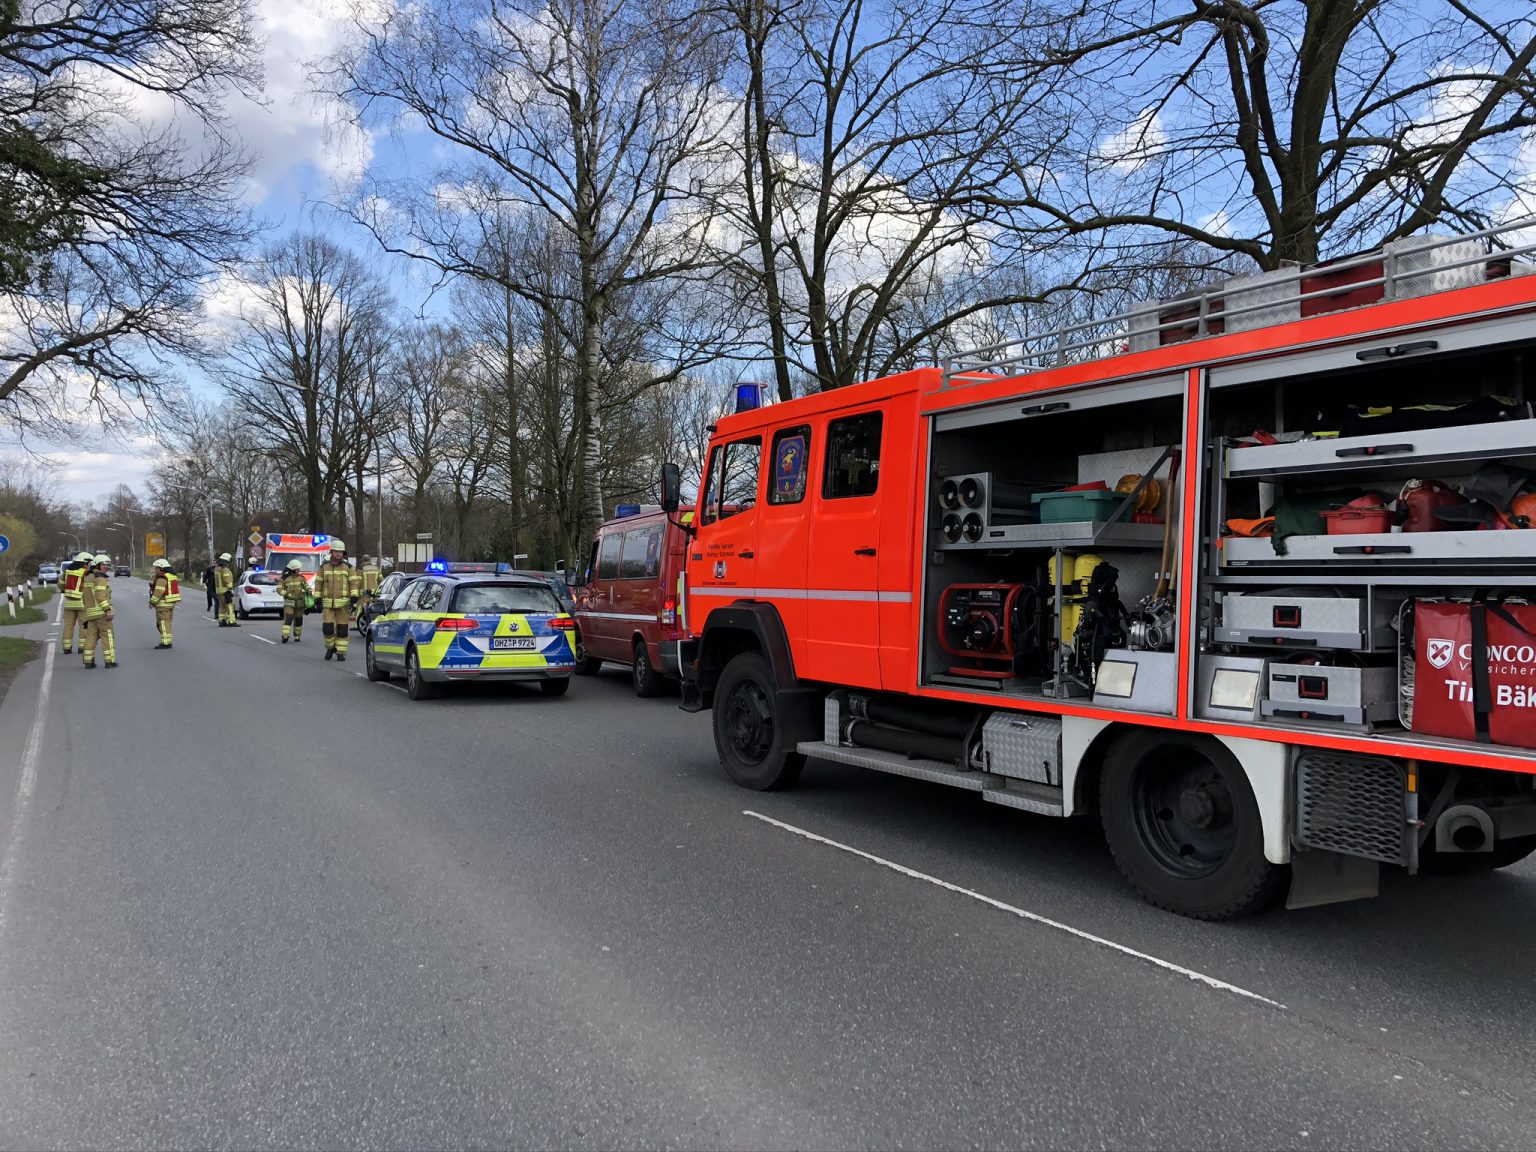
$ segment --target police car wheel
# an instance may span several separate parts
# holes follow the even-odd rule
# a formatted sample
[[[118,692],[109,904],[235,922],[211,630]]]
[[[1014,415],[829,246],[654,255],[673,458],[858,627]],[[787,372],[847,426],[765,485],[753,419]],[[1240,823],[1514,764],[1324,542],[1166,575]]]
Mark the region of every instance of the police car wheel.
[[[387,682],[390,678],[390,672],[378,664],[371,637],[365,639],[365,667],[367,679],[374,682]]]
[[[1229,919],[1262,909],[1283,893],[1289,869],[1269,862],[1264,856],[1262,821],[1244,770],[1225,748],[1203,738],[1173,733],[1127,736],[1112,747],[1105,759],[1100,790],[1100,808],[1105,838],[1123,875],[1150,903],[1187,916],[1210,920]]]
[[[791,733],[785,728],[778,694],[768,663],[757,653],[743,653],[732,658],[725,668],[716,688],[713,710],[713,723],[716,746],[727,775],[738,785],[755,790],[774,790],[794,784],[804,766],[805,757],[796,751]]]
[[[633,653],[632,676],[634,690],[637,696],[644,698],[651,698],[660,694],[664,687],[664,679],[650,662],[646,645],[643,640],[637,640],[634,645]]]
[[[412,700],[420,701],[434,698],[437,694],[438,686],[427,681],[423,677],[418,654],[414,646],[407,651],[407,693]]]
[[[552,697],[565,696],[571,683],[568,678],[553,680],[544,680],[540,682],[540,689],[545,696]]]

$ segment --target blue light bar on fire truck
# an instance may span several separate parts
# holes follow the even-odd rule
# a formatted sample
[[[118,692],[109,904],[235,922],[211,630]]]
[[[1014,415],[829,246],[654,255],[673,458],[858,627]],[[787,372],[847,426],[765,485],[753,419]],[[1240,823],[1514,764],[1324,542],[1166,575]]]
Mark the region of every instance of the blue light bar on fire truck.
[[[737,384],[735,388],[735,412],[739,413],[757,409],[764,405],[766,385],[761,383],[753,382],[743,382]]]

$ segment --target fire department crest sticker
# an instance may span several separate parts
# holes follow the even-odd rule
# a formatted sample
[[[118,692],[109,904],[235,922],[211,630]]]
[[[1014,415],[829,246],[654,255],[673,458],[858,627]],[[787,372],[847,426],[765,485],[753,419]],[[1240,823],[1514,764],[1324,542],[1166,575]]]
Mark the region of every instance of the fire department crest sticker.
[[[1451,663],[1455,652],[1455,642],[1451,640],[1430,638],[1426,643],[1426,656],[1430,664],[1437,669],[1443,669]]]
[[[715,579],[722,579],[726,578],[727,568],[725,560],[718,560],[714,563],[713,570],[713,575]]]

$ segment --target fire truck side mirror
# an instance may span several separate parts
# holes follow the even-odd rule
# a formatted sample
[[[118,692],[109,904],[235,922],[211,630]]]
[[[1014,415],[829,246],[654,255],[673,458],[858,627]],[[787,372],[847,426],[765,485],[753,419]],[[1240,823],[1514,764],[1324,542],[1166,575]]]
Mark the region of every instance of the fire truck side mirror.
[[[660,475],[661,505],[666,514],[670,516],[675,515],[680,505],[681,471],[677,464],[669,462],[661,465]]]

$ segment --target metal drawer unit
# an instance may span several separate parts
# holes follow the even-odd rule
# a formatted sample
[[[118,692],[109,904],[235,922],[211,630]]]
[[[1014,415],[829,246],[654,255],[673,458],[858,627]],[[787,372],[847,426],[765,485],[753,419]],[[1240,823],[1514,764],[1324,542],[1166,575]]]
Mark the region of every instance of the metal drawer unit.
[[[1425,566],[1430,565],[1527,565],[1536,560],[1536,529],[1490,531],[1458,531],[1291,536],[1284,541],[1285,555],[1277,555],[1268,538],[1227,537],[1223,542],[1223,563],[1232,567],[1253,565],[1280,566],[1373,567],[1391,565]]]
[[[1267,445],[1229,448],[1226,455],[1226,476],[1230,479],[1260,479],[1317,472],[1340,473],[1365,470],[1376,472],[1401,469],[1418,472],[1429,466],[1461,461],[1502,460],[1523,455],[1536,456],[1536,420],[1524,419],[1395,433],[1303,440]]]
[[[1391,650],[1396,643],[1392,622],[1400,600],[1363,595],[1351,596],[1326,596],[1265,593],[1229,593],[1221,598],[1221,622],[1212,635],[1217,643],[1274,647],[1319,648],[1361,651]]]
[[[1277,719],[1333,721],[1350,725],[1360,725],[1393,719],[1396,711],[1396,670],[1392,667],[1367,668],[1294,664],[1273,664],[1269,666],[1267,695],[1261,708],[1261,715]]]
[[[1060,788],[1062,725],[1061,718],[1009,711],[995,713],[985,721],[982,733],[981,763],[977,766],[987,772]]]

